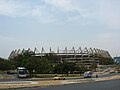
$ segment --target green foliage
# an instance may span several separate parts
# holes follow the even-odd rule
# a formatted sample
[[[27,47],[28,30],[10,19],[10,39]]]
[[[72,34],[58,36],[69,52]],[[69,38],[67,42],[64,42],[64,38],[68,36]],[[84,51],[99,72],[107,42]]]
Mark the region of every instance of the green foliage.
[[[16,67],[16,68],[20,66],[24,66],[27,62],[30,57],[31,59],[31,54],[30,54],[27,52],[24,53],[19,55],[13,59],[12,60],[14,63]]]
[[[76,70],[76,63],[70,62],[64,62],[62,63],[61,63],[55,66],[54,69],[54,73],[63,73],[61,74],[66,73],[68,77],[68,72],[72,73],[73,72]]]
[[[96,62],[95,64],[94,62],[90,67],[91,70],[96,70],[97,66]]]
[[[12,62],[5,59],[0,58],[0,70],[11,70],[15,68],[15,67]]]
[[[88,70],[88,68],[82,63],[77,67],[79,67],[78,70],[80,74],[81,74]]]
[[[26,61],[28,62],[24,65],[28,70],[32,71],[35,70],[35,73],[42,73],[42,74],[46,73],[50,73],[52,70],[52,65],[47,59],[43,58],[31,57],[32,58],[28,58],[30,59]]]
[[[12,60],[15,64],[17,69],[17,67],[26,67],[30,72],[31,74],[34,69],[35,71],[35,73],[48,73],[52,72],[52,68],[53,70],[51,62],[47,59],[45,58],[47,57],[40,58],[42,57],[37,57],[30,55],[32,54],[26,53],[22,53],[24,54],[19,55],[15,58]]]
[[[45,55],[45,58],[52,62],[53,63],[59,62],[60,61],[60,57],[55,54],[51,53],[49,53]]]
[[[99,60],[99,64],[102,65],[113,65],[114,64],[114,60],[111,58],[106,58],[100,57]]]

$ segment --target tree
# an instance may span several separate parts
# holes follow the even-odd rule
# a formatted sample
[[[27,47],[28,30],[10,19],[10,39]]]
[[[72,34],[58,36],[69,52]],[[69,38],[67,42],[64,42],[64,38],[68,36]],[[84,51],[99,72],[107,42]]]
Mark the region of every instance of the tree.
[[[99,57],[99,64],[102,65],[113,65],[114,64],[114,60],[111,58],[109,58]]]
[[[5,59],[0,58],[0,70],[11,70],[15,68],[15,67],[12,62]]]
[[[55,66],[54,71],[54,73],[63,73],[61,74],[66,73],[67,75],[67,77],[69,72],[72,73],[76,70],[76,64],[72,62],[64,62],[62,63],[61,63]]]
[[[49,53],[45,55],[45,58],[49,60],[53,63],[56,63],[60,61],[60,57],[58,56],[54,53]]]
[[[91,63],[90,69],[92,70],[96,70],[97,66],[96,62],[95,64],[94,62],[92,65]]]
[[[52,61],[50,61],[45,57],[36,57],[27,52],[24,53],[19,55],[15,58],[12,60],[14,62],[16,66],[16,68],[19,67],[26,67],[30,72],[32,75],[32,71],[35,70],[35,73],[48,73],[52,72],[53,68],[51,62]]]
[[[79,66],[78,70],[80,73],[81,74],[88,70],[88,69],[82,62]]]
[[[53,68],[51,62],[45,58],[31,57],[32,58],[28,58],[30,59],[26,61],[28,61],[25,66],[31,73],[33,70],[35,70],[35,73],[43,73],[43,74],[52,72],[53,70]]]

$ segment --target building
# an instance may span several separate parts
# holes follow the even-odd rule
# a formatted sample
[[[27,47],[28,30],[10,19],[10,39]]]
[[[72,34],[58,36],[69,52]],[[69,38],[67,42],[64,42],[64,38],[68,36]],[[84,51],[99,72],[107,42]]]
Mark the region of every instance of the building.
[[[97,63],[95,64],[99,65],[99,59],[100,57],[105,58],[111,58],[111,56],[108,51],[103,50],[94,48],[89,48],[89,50],[86,46],[83,50],[80,46],[78,49],[76,49],[73,47],[72,49],[68,49],[66,46],[65,49],[61,50],[60,51],[58,47],[57,52],[51,50],[51,47],[49,52],[45,52],[44,48],[42,46],[42,50],[40,51],[36,48],[33,50],[30,49],[30,48],[27,50],[23,49],[23,50],[18,49],[20,50],[13,50],[9,56],[8,60],[9,59],[12,59],[19,55],[20,54],[24,54],[22,53],[28,52],[32,54],[34,56],[39,57],[43,57],[47,54],[52,54],[56,55],[60,57],[60,60],[55,63],[61,63],[66,61],[67,62],[75,62],[79,64],[83,64],[87,66],[89,66],[94,63]]]

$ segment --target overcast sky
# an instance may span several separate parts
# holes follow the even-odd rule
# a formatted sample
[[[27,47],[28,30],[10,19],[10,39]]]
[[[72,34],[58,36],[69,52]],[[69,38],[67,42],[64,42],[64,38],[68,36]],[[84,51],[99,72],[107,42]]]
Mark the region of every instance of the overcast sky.
[[[61,48],[59,49],[64,49],[66,45],[70,50],[74,45],[75,49],[79,47],[97,48],[109,51],[112,56],[120,55],[120,0],[0,0],[0,57],[7,58],[12,50],[17,49],[29,48],[34,49],[35,47],[39,49],[40,51],[43,46],[46,50],[48,50],[50,46],[51,46],[53,50],[57,50],[57,47]]]

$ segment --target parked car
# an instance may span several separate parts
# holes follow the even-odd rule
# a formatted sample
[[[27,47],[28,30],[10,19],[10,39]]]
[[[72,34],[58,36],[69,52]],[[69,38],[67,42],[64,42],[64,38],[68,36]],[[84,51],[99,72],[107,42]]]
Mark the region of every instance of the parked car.
[[[92,76],[92,72],[90,71],[86,71],[84,74],[84,78],[91,78]]]
[[[56,76],[55,75],[54,80],[65,80],[65,77],[61,75],[60,76]]]
[[[7,74],[16,74],[14,72],[9,70],[8,72],[7,70]]]

